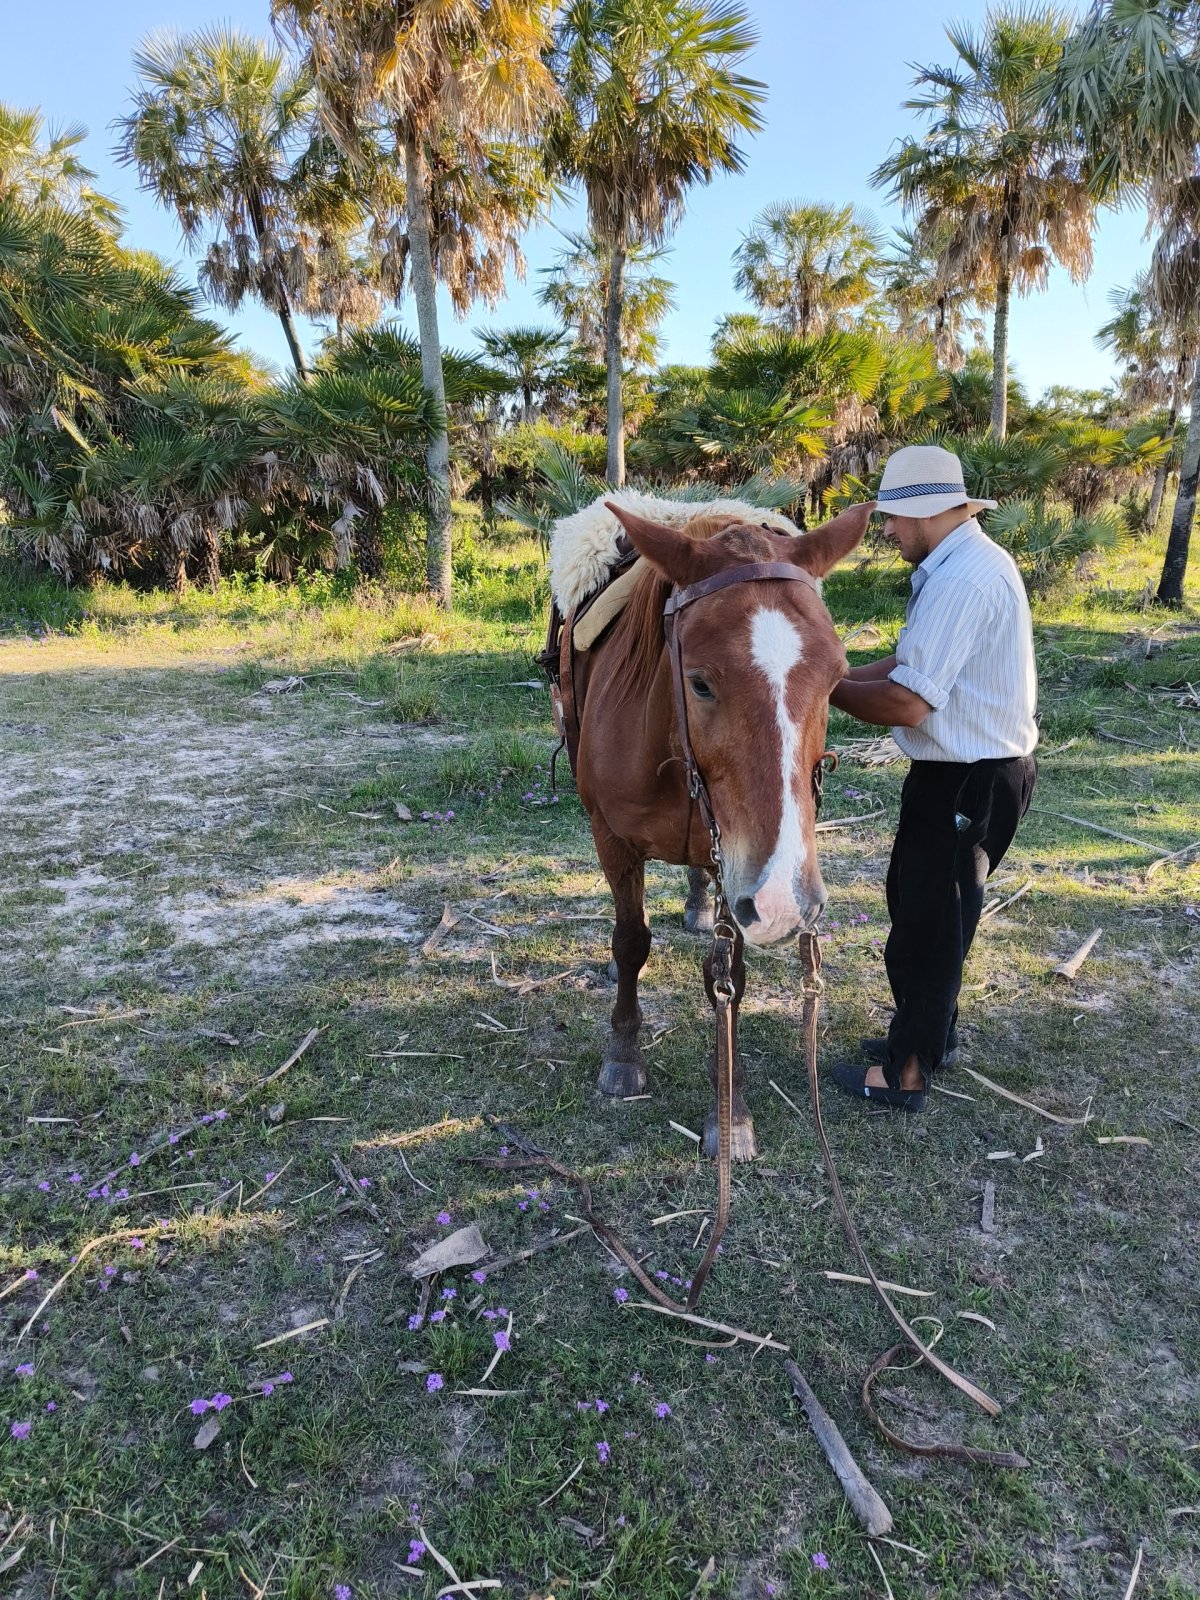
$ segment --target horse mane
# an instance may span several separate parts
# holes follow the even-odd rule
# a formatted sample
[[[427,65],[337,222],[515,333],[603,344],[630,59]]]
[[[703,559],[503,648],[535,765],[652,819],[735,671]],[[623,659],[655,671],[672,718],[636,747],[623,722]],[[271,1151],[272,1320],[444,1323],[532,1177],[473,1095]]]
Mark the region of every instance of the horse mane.
[[[622,700],[644,699],[658,670],[665,641],[662,611],[674,585],[645,560],[643,570],[624,610],[612,641],[624,650],[624,673],[621,678],[619,693]],[[730,521],[728,515],[701,513],[679,528],[679,532],[692,539],[707,539],[740,525]],[[748,548],[744,553],[750,558],[758,553]]]

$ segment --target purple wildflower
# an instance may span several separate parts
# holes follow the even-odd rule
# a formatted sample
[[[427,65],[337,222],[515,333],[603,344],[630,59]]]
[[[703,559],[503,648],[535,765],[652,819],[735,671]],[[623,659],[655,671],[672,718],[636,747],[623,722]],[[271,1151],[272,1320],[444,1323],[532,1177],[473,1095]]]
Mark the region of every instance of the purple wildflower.
[[[19,1441],[23,1441],[28,1439],[32,1426],[31,1422],[25,1421],[14,1421],[11,1425],[10,1433],[12,1438]]]
[[[444,1377],[439,1373],[434,1372],[429,1374],[426,1380],[426,1391],[432,1393],[441,1390],[444,1386]]]
[[[115,1275],[117,1270],[116,1266],[109,1264],[104,1269],[104,1275],[107,1277],[111,1277]]]
[[[130,1238],[129,1244],[131,1249],[140,1250],[145,1248],[144,1241],[139,1237]]]
[[[275,1385],[269,1381],[264,1381],[261,1385],[261,1394],[264,1396],[270,1396],[274,1391]]]
[[[487,1276],[486,1272],[481,1270],[477,1270],[472,1272],[470,1276],[474,1282],[482,1286],[486,1282]]]
[[[426,1545],[419,1539],[412,1539],[410,1543],[408,1555],[408,1565],[418,1565],[426,1553]]]
[[[605,1441],[599,1441],[596,1445],[596,1449],[600,1464],[603,1465],[607,1464],[611,1453],[609,1444]]]
[[[75,1185],[83,1182],[82,1175],[77,1172],[71,1174],[68,1181]]]
[[[445,1320],[447,1314],[446,1309],[442,1308],[432,1313],[431,1312],[429,1319],[431,1323],[439,1323]]]
[[[446,1226],[450,1225],[452,1221],[450,1213],[443,1211],[438,1213],[436,1220],[439,1225]]]
[[[174,1145],[178,1143],[180,1138],[180,1135],[176,1133],[169,1133],[168,1140],[169,1144]]]
[[[233,1396],[222,1392],[218,1392],[212,1398],[211,1403],[213,1410],[220,1411],[233,1402]]]
[[[518,1201],[518,1207],[519,1211],[524,1212],[528,1210],[528,1201],[524,1200]]]
[[[452,1287],[447,1287],[442,1290],[441,1297],[445,1299],[454,1299],[457,1295],[457,1290]]]
[[[410,1315],[407,1321],[408,1331],[416,1331],[422,1326],[423,1318],[417,1313]]]
[[[215,1114],[215,1120],[222,1121],[228,1117],[228,1111],[224,1109],[220,1109]]]
[[[594,1402],[596,1411],[601,1414],[610,1409],[609,1403],[599,1397]]]
[[[358,1180],[360,1188],[369,1188],[371,1185],[371,1180],[366,1177],[362,1177]]]
[[[663,1420],[671,1415],[671,1407],[665,1402],[658,1402],[655,1407],[655,1415],[659,1420]]]
[[[503,1145],[500,1148],[499,1153],[501,1157],[507,1157],[510,1153],[510,1147]],[[1193,912],[1188,914],[1194,914]]]
[[[15,1367],[14,1371],[17,1376],[24,1377],[32,1377],[34,1374],[34,1366],[32,1362],[24,1362]]]
[[[57,1410],[57,1404],[52,1400],[47,1403],[45,1409],[47,1413],[52,1413]]]
[[[289,1371],[285,1371],[284,1373],[280,1374],[277,1381],[281,1384],[291,1384],[294,1380],[293,1374]]]
[[[508,1352],[511,1348],[510,1337],[506,1331],[498,1331],[493,1336],[494,1343],[497,1350],[501,1352]]]
[[[51,1185],[47,1180],[43,1180],[38,1183],[37,1188],[43,1192],[49,1192]]]
[[[705,1358],[706,1363],[716,1363],[717,1357],[711,1352],[707,1352]]]
[[[775,1585],[768,1582],[765,1586],[765,1593],[767,1597],[774,1597],[777,1593],[777,1589]]]
[[[129,1166],[137,1168],[140,1164],[140,1156],[136,1151],[131,1154],[129,1161]]]
[[[614,1298],[618,1304],[623,1304],[629,1300],[629,1291],[622,1287],[618,1287],[613,1290]]]
[[[812,1565],[819,1570],[828,1570],[831,1565],[827,1556],[824,1552],[816,1552],[812,1558]]]
[[[35,1281],[38,1279],[39,1275],[37,1270],[29,1267],[24,1274],[26,1281]]]
[[[334,1600],[351,1600],[351,1590],[349,1585],[343,1584],[337,1584],[334,1590]]]
[[[203,1414],[210,1409],[210,1403],[208,1399],[199,1396],[190,1403],[190,1410],[192,1414],[197,1416]]]
[[[655,1277],[661,1281],[667,1281],[670,1275],[665,1270],[656,1270]]]

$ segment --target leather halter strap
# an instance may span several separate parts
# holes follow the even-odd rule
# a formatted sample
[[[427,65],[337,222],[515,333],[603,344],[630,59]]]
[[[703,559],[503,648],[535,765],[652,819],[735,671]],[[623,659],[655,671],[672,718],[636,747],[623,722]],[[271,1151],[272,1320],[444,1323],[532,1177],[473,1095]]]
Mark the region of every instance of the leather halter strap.
[[[680,646],[675,626],[678,613],[688,606],[727,587],[758,581],[802,582],[819,595],[819,584],[812,575],[791,563],[779,562],[740,563],[683,588],[675,588],[665,603],[663,612],[664,628],[671,668],[677,727],[681,743],[689,794],[698,804],[712,840],[713,858],[719,874],[719,848],[720,832],[705,780],[700,770],[691,744]],[[821,762],[814,770],[813,787],[819,803]]]

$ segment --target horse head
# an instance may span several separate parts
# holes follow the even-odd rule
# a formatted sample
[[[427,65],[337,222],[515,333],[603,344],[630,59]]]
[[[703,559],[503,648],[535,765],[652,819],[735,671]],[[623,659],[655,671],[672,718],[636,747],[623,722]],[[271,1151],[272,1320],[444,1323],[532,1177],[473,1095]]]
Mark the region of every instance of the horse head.
[[[731,911],[749,944],[768,945],[815,926],[827,899],[816,850],[814,775],[825,747],[829,694],[846,670],[845,655],[816,582],[861,541],[874,505],[854,506],[811,533],[793,537],[738,522],[700,540],[608,502],[637,550],[677,592],[746,564],[777,563],[796,569],[799,580],[732,581],[677,611],[674,626],[682,669],[687,735],[720,829],[725,893]]]

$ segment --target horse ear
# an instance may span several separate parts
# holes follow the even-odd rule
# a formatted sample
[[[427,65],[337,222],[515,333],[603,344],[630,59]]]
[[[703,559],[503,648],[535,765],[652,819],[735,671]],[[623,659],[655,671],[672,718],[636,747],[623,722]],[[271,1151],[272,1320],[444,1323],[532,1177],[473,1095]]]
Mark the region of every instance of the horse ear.
[[[698,541],[667,525],[650,520],[614,502],[605,500],[604,504],[619,520],[637,551],[670,582],[683,587],[709,575],[719,567],[720,561],[702,540]]]
[[[876,509],[876,502],[868,502],[850,507],[813,532],[800,535],[794,540],[794,548],[791,557],[794,563],[815,576],[822,577],[860,543],[865,534],[869,519]]]

